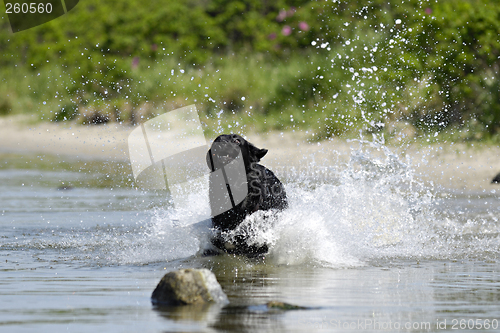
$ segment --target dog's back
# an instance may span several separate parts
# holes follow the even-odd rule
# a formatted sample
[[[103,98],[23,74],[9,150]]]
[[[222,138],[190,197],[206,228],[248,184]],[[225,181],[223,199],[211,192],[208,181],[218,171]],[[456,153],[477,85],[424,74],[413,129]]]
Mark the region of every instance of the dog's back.
[[[251,166],[252,170],[247,176],[249,183],[249,189],[250,195],[253,195],[257,199],[254,208],[256,210],[266,210],[275,209],[282,210],[287,208],[287,199],[285,190],[283,185],[280,181],[274,174],[272,171],[261,165],[256,163]]]

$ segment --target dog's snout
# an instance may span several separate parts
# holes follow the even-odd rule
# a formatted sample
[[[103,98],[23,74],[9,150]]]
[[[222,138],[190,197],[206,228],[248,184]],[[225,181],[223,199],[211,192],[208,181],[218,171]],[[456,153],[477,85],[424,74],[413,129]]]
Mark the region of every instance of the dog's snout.
[[[230,157],[232,156],[226,155],[224,155],[219,157],[222,163],[225,165],[231,162],[234,158]]]

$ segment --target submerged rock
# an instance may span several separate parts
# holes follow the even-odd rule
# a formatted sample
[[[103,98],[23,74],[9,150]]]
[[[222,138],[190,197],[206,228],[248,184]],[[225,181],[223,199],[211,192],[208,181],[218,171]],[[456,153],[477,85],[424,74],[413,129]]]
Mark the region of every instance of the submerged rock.
[[[214,274],[207,269],[184,269],[167,273],[161,280],[152,294],[152,302],[156,305],[165,305],[169,306],[182,305],[213,303],[218,303],[223,304],[228,303],[227,297],[223,291]]]
[[[306,309],[308,308],[304,307],[287,303],[282,302],[278,301],[271,301],[266,304],[269,309],[291,310],[295,310]]]

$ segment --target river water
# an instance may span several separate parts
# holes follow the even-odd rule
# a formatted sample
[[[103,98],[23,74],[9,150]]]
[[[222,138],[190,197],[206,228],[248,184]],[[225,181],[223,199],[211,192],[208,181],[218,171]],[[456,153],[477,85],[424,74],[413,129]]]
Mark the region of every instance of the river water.
[[[200,254],[206,246],[209,232],[207,205],[200,204],[202,193],[193,193],[191,211],[178,211],[170,204],[167,193],[137,190],[130,183],[130,165],[95,161],[79,161],[48,156],[0,154],[0,309],[0,331],[5,332],[92,332],[96,331],[133,332],[215,332],[219,331],[298,332],[358,331],[433,332],[465,330],[498,331],[500,316],[500,297],[498,204],[500,191],[487,193],[467,193],[432,187],[419,179],[410,164],[384,147],[377,147],[385,153],[374,156],[368,146],[352,152],[349,164],[310,166],[326,172],[283,175],[290,202],[290,209],[266,219],[257,216],[247,221],[253,242],[268,242],[271,249],[265,259],[251,259],[226,255],[205,257]],[[214,272],[231,302],[226,306],[154,308],[149,297],[165,272],[187,267],[205,267]],[[264,305],[271,300],[288,302],[306,309],[286,311],[269,309]]]

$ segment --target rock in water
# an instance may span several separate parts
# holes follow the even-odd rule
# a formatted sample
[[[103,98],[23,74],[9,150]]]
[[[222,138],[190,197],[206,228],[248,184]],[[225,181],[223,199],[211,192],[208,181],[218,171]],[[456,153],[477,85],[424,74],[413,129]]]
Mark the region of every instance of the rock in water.
[[[161,280],[152,294],[152,301],[154,305],[165,305],[169,306],[195,304],[201,304],[213,302],[223,304],[228,303],[227,297],[223,291],[214,274],[207,269],[184,269],[167,273]]]
[[[271,301],[266,304],[269,309],[289,310],[298,310],[307,309],[307,308],[291,304],[278,301]]]

